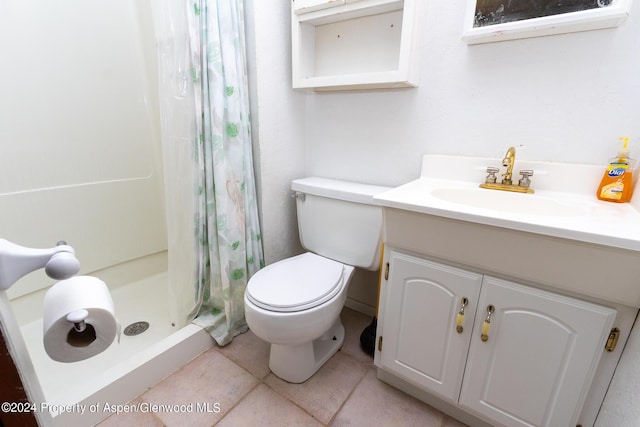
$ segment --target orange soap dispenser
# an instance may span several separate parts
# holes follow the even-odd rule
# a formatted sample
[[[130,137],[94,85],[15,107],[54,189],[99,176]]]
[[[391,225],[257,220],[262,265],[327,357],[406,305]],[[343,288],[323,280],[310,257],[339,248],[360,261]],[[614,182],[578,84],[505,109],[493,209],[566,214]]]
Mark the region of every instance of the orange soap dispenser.
[[[597,191],[597,198],[601,200],[621,203],[628,202],[631,198],[633,187],[633,179],[632,174],[635,161],[629,157],[628,141],[628,137],[618,138],[623,142],[623,146],[619,151],[617,157],[609,159],[609,163]]]

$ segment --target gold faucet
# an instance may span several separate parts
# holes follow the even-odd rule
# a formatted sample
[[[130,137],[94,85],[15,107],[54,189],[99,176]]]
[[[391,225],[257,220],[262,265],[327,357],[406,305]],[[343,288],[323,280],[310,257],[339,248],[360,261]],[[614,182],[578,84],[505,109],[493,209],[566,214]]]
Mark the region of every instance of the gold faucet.
[[[515,162],[515,147],[511,146],[513,147],[509,147],[502,161],[502,165],[507,168],[506,172],[503,176],[502,184],[507,185],[512,185],[512,175],[513,169]]]
[[[517,185],[513,184],[512,179],[513,169],[515,164],[516,152],[515,147],[509,147],[502,161],[502,165],[507,168],[501,183],[496,183],[496,178],[495,174],[500,170],[494,167],[488,167],[487,170],[488,174],[485,183],[479,185],[483,188],[499,190],[526,193],[534,193],[534,190],[530,188],[530,181],[529,177],[533,175],[533,170],[521,170],[520,173],[522,176]]]

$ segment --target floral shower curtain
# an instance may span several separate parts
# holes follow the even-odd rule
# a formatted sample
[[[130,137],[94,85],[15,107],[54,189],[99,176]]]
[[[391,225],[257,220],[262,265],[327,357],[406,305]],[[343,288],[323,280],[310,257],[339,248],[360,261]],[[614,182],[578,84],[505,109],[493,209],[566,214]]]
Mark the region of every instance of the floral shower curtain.
[[[190,135],[194,186],[195,270],[193,274],[191,309],[186,316],[207,329],[219,345],[225,345],[236,335],[247,330],[244,314],[244,292],[249,278],[264,265],[253,168],[249,103],[245,57],[245,41],[243,0],[164,0],[164,5],[155,6],[165,9],[164,20],[156,19],[156,26],[166,24],[170,35],[158,40],[161,81],[172,82],[180,96],[172,95],[173,110],[185,98],[192,102]],[[176,3],[180,3],[184,10],[176,12]],[[163,107],[163,134],[166,127]],[[165,170],[165,180],[171,179]],[[182,288],[181,294],[190,290]],[[170,66],[168,71],[162,64]],[[156,34],[163,33],[156,28]]]

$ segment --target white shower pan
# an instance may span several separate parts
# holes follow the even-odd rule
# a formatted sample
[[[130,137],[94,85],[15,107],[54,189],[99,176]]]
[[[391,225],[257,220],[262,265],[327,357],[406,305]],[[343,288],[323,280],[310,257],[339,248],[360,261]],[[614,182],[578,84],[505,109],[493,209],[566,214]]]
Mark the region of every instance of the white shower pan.
[[[207,332],[195,325],[190,324],[180,329],[172,327],[169,316],[166,263],[166,252],[92,274],[102,278],[109,286],[114,302],[117,318],[123,330],[132,323],[143,321],[149,323],[149,328],[138,335],[129,336],[122,333],[106,351],[86,360],[73,363],[62,363],[54,361],[46,355],[43,344],[42,317],[42,303],[46,289],[14,299],[12,306],[43,392],[45,402],[49,406],[54,426],[65,427],[85,427],[93,425],[112,414],[103,410],[106,404],[112,405],[125,404],[212,346],[213,341]],[[86,409],[95,404],[100,410],[81,413],[75,409],[67,412],[56,411],[57,405],[65,406],[86,405]]]

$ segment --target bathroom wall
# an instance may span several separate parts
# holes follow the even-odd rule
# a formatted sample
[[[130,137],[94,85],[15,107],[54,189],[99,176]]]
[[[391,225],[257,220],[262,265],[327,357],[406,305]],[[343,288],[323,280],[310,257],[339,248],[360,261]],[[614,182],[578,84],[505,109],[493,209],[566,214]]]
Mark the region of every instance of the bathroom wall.
[[[422,152],[500,157],[509,145],[525,146],[518,150],[519,158],[545,161],[602,164],[618,149],[617,137],[627,135],[632,137],[636,156],[640,155],[640,121],[637,117],[640,110],[640,5],[634,1],[629,19],[619,28],[469,46],[459,40],[464,24],[466,1],[428,2],[418,24],[423,29],[420,44],[420,86],[415,89],[341,93],[318,93],[308,98],[306,114],[306,165],[308,173],[385,184],[398,184],[416,178]],[[455,175],[455,164],[450,172]]]
[[[250,80],[252,123],[254,139],[254,158],[259,191],[260,211],[265,257],[268,264],[301,252],[298,236],[294,199],[290,198],[290,183],[294,179],[306,176],[305,154],[305,109],[307,94],[291,90],[290,27],[290,2],[268,2],[257,0],[248,0],[246,4],[247,26],[248,73]]]
[[[146,63],[155,53],[150,13],[147,2],[122,0],[94,2],[67,0],[54,3],[44,0],[26,2],[14,0],[0,2],[0,49],[3,65],[0,70],[0,237],[24,246],[46,248],[64,239],[74,248],[85,273],[166,249],[166,232],[159,146],[155,70]],[[41,270],[28,275],[8,291],[10,298],[54,283]],[[143,40],[142,33],[152,36]]]
[[[290,178],[300,175],[315,175],[394,186],[415,179],[419,173],[422,153],[436,153],[500,157],[510,145],[518,146],[518,158],[544,161],[602,164],[617,151],[619,136],[630,135],[633,152],[640,157],[640,55],[640,4],[634,1],[629,18],[618,28],[469,46],[460,41],[467,1],[427,2],[418,21],[423,35],[418,41],[420,83],[418,88],[318,93],[291,89],[289,2],[254,2],[253,7],[256,34],[255,59],[259,70],[256,91],[259,101],[259,134],[261,181],[263,193],[263,220],[267,258],[271,262],[299,250],[294,236],[283,230],[294,228],[293,203],[287,197]],[[375,288],[369,276],[369,286],[352,286],[349,297],[375,305]]]

